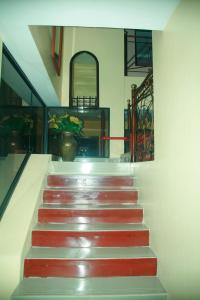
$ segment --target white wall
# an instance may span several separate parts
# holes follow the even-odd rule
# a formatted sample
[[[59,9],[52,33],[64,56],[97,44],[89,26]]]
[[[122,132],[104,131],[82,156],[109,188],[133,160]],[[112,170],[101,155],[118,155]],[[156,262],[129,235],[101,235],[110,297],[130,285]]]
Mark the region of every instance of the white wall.
[[[124,77],[124,33],[123,29],[91,28],[69,27],[65,27],[64,38],[62,76],[62,88],[61,101],[63,106],[69,106],[69,67],[72,56],[77,52],[85,50],[93,53],[97,58],[99,62],[99,93],[100,107],[110,107],[110,136],[123,136],[124,132],[124,119],[123,112],[127,105],[127,99],[131,97],[131,84],[135,83],[138,84],[143,80],[140,78]],[[122,152],[123,154],[123,142],[111,141],[111,157],[119,157]]]
[[[31,156],[15,190],[11,198],[8,206],[0,222],[0,297],[1,300],[9,300],[11,294],[16,287],[23,275],[23,259],[31,244],[31,231],[34,223],[36,223],[36,208],[39,204],[41,200],[41,194],[44,183],[45,176],[48,171],[48,167],[51,156],[49,155],[36,155],[31,155]]]
[[[199,186],[200,170],[200,40],[199,36],[200,26],[200,0],[183,0],[170,20],[164,32],[154,32],[153,37],[155,106],[155,161],[148,163],[140,163],[136,165],[137,184],[141,189],[141,201],[144,205],[145,211],[145,220],[151,230],[151,244],[159,258],[158,265],[158,273],[169,293],[169,300],[189,300],[200,299],[200,289],[199,285],[200,271],[200,190]]]

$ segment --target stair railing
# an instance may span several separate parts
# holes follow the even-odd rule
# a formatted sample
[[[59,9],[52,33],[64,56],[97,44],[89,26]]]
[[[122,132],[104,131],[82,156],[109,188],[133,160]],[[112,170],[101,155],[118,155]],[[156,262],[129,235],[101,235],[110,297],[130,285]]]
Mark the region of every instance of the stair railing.
[[[153,99],[153,73],[151,70],[140,86],[132,85],[132,101],[128,103],[128,126],[130,134],[129,134],[131,161],[148,161],[154,159],[154,122]]]
[[[128,120],[127,136],[122,137],[118,137],[102,136],[101,139],[102,141],[109,140],[120,140],[129,142],[129,147],[130,161],[132,162],[154,160],[154,124],[153,97],[153,74],[152,69],[139,87],[132,85],[132,101],[128,100],[128,106],[127,110],[128,114],[127,118]]]

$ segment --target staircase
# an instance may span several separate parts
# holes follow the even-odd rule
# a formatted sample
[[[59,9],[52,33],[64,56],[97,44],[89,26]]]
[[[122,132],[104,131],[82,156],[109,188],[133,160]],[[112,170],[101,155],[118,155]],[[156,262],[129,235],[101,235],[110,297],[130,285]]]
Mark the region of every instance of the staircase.
[[[54,171],[47,178],[47,186],[43,193],[43,200],[38,212],[38,223],[32,232],[32,247],[24,260],[24,278],[12,295],[12,300],[23,300],[64,299],[68,300],[81,299],[107,299],[112,300],[116,299],[125,300],[129,299],[154,300],[167,300],[167,295],[156,275],[157,271],[157,259],[149,246],[149,230],[143,223],[143,209],[137,202],[139,193],[134,188],[134,182],[131,172],[122,172],[127,169],[127,164],[109,163],[102,175],[102,164],[100,172],[95,172],[95,166],[93,172],[87,175],[82,171],[78,174],[78,170],[82,170],[83,163],[74,163],[75,168],[68,169],[73,166],[72,163],[57,163],[56,167],[61,169],[60,174]],[[117,165],[121,165],[117,172]]]

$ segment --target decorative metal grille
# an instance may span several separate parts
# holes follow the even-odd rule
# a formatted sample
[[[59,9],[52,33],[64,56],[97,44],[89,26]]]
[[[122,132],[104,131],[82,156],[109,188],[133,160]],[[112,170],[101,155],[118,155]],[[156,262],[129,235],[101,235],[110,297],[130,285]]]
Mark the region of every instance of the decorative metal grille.
[[[72,100],[72,107],[83,108],[90,108],[95,109],[93,108],[98,108],[98,102],[96,97],[73,97]]]
[[[133,86],[133,93],[134,105],[135,131],[134,138],[135,142],[134,153],[134,161],[148,161],[154,159],[154,119],[153,96],[153,73],[151,72],[145,79],[140,87]]]
[[[136,161],[136,162],[154,160],[154,118],[153,95],[153,75],[152,71],[151,71],[140,86],[132,85],[132,101],[128,100],[128,108],[125,112],[124,125],[124,134],[129,140],[125,141],[124,148],[125,153],[130,153],[130,161]]]

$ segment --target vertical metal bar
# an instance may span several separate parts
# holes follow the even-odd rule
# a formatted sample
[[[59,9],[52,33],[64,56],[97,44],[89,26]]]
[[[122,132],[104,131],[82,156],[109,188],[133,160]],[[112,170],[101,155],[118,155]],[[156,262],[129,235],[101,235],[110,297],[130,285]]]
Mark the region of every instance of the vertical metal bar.
[[[105,157],[105,144],[107,142],[101,139],[103,135],[104,137],[105,133],[105,116],[104,109],[102,109],[101,112],[101,131],[100,146],[100,157]]]
[[[131,142],[131,160],[132,162],[135,161],[136,157],[136,96],[137,98],[136,89],[136,85],[134,85],[132,91],[132,123]]]
[[[42,109],[44,110],[43,113],[44,122],[43,127],[44,127],[43,134],[43,153],[47,154],[48,152],[48,109],[49,108],[45,107]]]
[[[128,66],[127,65],[127,47],[128,49],[127,45],[128,41],[127,42],[128,36],[127,32],[128,31],[124,30],[124,76],[127,76],[127,70]]]
[[[131,109],[130,98],[128,101],[127,119],[127,121],[128,127],[127,129],[128,133],[127,133],[129,140],[129,152],[131,152]]]

